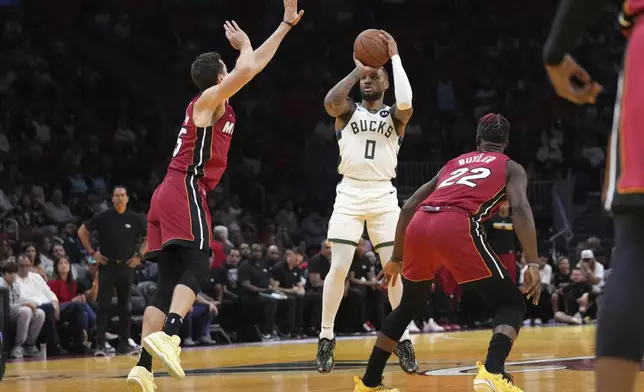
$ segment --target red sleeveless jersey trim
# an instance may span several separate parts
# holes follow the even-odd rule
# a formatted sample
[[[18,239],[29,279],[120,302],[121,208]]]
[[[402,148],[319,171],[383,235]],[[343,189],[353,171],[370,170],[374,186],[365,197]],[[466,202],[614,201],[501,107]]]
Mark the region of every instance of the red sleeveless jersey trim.
[[[187,176],[194,176],[202,186],[209,190],[213,189],[217,185],[227,166],[227,156],[236,122],[236,118],[232,106],[226,104],[224,114],[218,122],[206,127],[197,127],[193,120],[193,111],[194,105],[200,95],[199,93],[189,104],[185,113],[185,117],[169,167],[169,171],[178,171],[186,174],[186,183],[188,180]]]

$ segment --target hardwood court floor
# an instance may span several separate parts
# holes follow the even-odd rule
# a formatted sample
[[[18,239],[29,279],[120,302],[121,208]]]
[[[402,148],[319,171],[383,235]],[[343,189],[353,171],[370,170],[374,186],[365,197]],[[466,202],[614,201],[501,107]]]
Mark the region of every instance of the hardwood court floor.
[[[156,378],[158,391],[299,392],[353,391],[352,376],[362,374],[375,337],[339,339],[336,350],[337,366],[331,374],[321,375],[314,370],[312,363],[316,349],[316,341],[276,344],[265,344],[207,349],[183,350],[182,359],[187,376],[183,381],[176,381],[166,376],[162,369],[157,369]],[[511,355],[507,369],[513,373],[518,384],[527,392],[587,392],[593,390],[594,381],[593,374],[594,327],[548,327],[523,329]],[[417,335],[413,337],[423,375],[408,376],[403,373],[393,357],[386,371],[385,382],[398,388],[403,392],[423,392],[430,391],[451,392],[472,391],[473,367],[476,361],[483,359],[487,348],[490,331],[466,332]],[[124,379],[137,357],[119,357],[70,359],[9,363],[4,381],[0,385],[0,392],[113,392],[125,390]],[[637,390],[644,390],[644,377],[640,376]]]

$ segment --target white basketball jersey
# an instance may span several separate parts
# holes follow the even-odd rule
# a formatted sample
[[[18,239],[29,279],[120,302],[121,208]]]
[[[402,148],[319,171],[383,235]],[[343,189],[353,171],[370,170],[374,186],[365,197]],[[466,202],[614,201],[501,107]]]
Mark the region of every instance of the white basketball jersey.
[[[373,114],[361,106],[357,106],[356,110],[347,125],[337,133],[340,157],[338,171],[341,175],[358,180],[367,181],[377,181],[390,180],[396,177],[397,157],[402,140],[398,135],[388,106]]]

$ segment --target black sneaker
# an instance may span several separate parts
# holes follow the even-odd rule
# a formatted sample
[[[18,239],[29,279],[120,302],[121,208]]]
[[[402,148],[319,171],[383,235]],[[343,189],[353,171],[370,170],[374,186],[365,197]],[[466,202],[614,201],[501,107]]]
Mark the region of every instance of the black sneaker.
[[[325,338],[321,338],[318,343],[318,349],[316,359],[316,368],[318,372],[323,374],[328,373],[333,369],[335,364],[334,353],[335,346],[336,342],[335,338],[331,340]]]
[[[399,364],[403,371],[409,374],[414,374],[418,372],[419,366],[415,356],[414,348],[410,340],[405,340],[398,343],[394,349],[393,354],[399,358]]]

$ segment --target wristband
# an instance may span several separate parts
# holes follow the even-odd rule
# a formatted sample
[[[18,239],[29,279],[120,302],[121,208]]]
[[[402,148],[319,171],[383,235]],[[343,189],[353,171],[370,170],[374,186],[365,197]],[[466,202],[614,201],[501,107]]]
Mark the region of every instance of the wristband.
[[[288,26],[292,28],[293,26],[294,28],[294,24],[285,20],[283,20],[282,23],[284,23],[288,25]]]
[[[402,264],[403,261],[393,257],[390,260],[391,262],[399,264]]]
[[[539,264],[535,263],[528,263],[527,266],[529,267],[533,266],[531,267],[535,267],[539,269],[540,269],[540,268]]]

